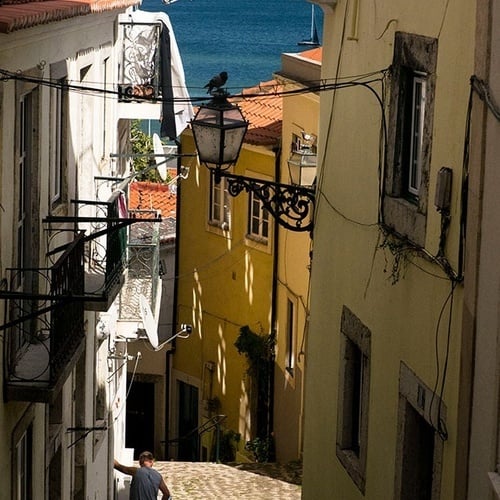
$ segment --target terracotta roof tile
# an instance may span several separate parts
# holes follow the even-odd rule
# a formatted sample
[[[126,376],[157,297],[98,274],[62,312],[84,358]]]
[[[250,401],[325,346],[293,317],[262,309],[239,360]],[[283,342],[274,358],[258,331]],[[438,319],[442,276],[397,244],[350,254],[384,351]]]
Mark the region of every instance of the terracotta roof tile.
[[[318,47],[306,51],[300,52],[299,55],[300,56],[307,59],[318,62],[322,62],[322,47]]]
[[[168,185],[150,182],[132,182],[129,188],[129,209],[140,209],[147,210],[152,209],[160,211],[162,220],[160,224],[160,243],[166,243],[175,241],[176,227],[176,195]],[[137,230],[141,230],[139,223]]]
[[[41,0],[37,1],[17,0],[0,0],[0,33],[9,33],[13,31],[20,30],[40,25],[89,14],[126,8],[140,3],[140,0]]]
[[[172,192],[169,186],[164,184],[149,182],[134,182],[130,184],[129,195],[129,209],[140,209],[147,210],[152,209],[161,211],[162,217],[175,217],[176,211],[176,194]]]
[[[283,87],[275,79],[267,82],[261,82],[261,84],[255,87],[245,89],[242,94],[253,95],[247,99],[243,98],[237,102],[245,117],[250,123],[247,133],[245,137],[245,142],[254,145],[273,146],[278,142],[281,137],[282,125],[282,97],[275,94],[280,92]]]

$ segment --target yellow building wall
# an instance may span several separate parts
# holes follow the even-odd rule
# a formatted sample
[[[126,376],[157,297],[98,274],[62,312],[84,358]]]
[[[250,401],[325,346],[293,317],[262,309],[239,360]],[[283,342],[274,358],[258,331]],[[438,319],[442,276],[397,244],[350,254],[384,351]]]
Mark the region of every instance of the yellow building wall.
[[[254,437],[255,424],[252,420],[249,405],[250,397],[246,358],[238,353],[234,345],[241,327],[247,325],[256,333],[268,335],[270,331],[272,290],[272,221],[270,225],[269,245],[265,246],[247,237],[248,196],[245,192],[234,198],[230,198],[231,214],[230,231],[224,231],[208,224],[209,202],[209,170],[192,159],[189,179],[183,182],[180,194],[178,304],[178,323],[189,323],[193,325],[193,331],[189,339],[177,342],[172,364],[177,377],[199,388],[199,404],[200,424],[208,415],[221,414],[228,416],[223,424],[224,428],[241,434],[240,452],[247,440]],[[273,178],[275,169],[275,157],[273,151],[244,145],[237,166],[232,168],[234,173],[250,176]],[[195,150],[190,132],[185,132],[182,138],[183,152]],[[210,413],[205,409],[205,400],[217,397],[221,405]],[[209,446],[211,434],[204,437],[204,445]],[[213,369],[208,368],[213,362]]]
[[[280,227],[277,247],[278,259],[277,304],[277,320],[276,329],[277,333],[274,396],[274,431],[277,462],[285,462],[301,459],[303,448],[304,395],[306,341],[308,328],[311,235],[307,232],[294,232]],[[319,95],[308,93],[283,98],[283,116],[282,182],[290,183],[287,162],[290,155],[293,133],[301,138],[301,132],[318,135],[319,115]],[[287,365],[287,307],[289,299],[292,303],[295,315],[294,319],[293,360],[294,365],[291,371]],[[285,88],[301,88],[295,84]]]
[[[370,90],[360,85],[321,93],[319,201],[315,225],[312,273],[311,324],[307,346],[306,420],[303,499],[359,499],[382,500],[394,498],[399,431],[398,408],[400,400],[400,365],[404,362],[421,382],[441,396],[445,404],[447,439],[443,441],[441,484],[434,498],[446,499],[461,498],[456,488],[457,446],[462,439],[458,410],[462,287],[459,283],[454,290],[449,333],[448,326],[452,285],[439,265],[421,253],[403,252],[399,277],[392,272],[396,256],[390,251],[378,226],[380,178],[379,147],[382,114],[378,101]],[[433,204],[437,172],[443,165],[453,169],[451,224],[447,239],[446,255],[453,269],[457,272],[459,256],[460,190],[469,83],[473,68],[474,6],[464,1],[452,4],[393,2],[377,3],[339,1],[331,14],[325,16],[322,79],[332,83],[336,77],[353,82],[357,77],[389,68],[392,62],[395,30],[438,38],[437,72],[426,227],[425,250],[429,256],[435,256],[438,250],[441,219]],[[371,332],[369,403],[365,489],[364,493],[357,487],[336,455],[339,384],[342,361],[340,354],[340,327],[343,306],[348,307]],[[370,86],[383,98],[382,83],[374,81]],[[387,118],[389,113],[387,95],[384,108]],[[440,391],[445,369],[444,391]]]

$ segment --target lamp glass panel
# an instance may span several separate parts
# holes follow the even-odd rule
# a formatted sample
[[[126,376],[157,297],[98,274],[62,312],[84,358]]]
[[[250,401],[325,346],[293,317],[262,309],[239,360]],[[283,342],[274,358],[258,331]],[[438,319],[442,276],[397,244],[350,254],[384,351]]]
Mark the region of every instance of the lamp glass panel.
[[[314,180],[316,176],[316,165],[312,166],[303,166],[301,170],[301,180],[300,184],[303,186],[312,186],[314,182]]]
[[[218,127],[208,126],[192,122],[193,135],[194,135],[199,157],[201,162],[218,164],[220,157],[221,131]]]
[[[194,120],[196,122],[203,122],[207,124],[216,125],[221,125],[221,114],[220,110],[212,108],[204,107],[200,107],[200,108]]]
[[[288,162],[290,177],[292,184],[307,186],[311,186],[314,182],[316,172],[317,154],[305,153],[302,151],[297,151],[293,152]]]
[[[229,163],[236,162],[243,142],[244,136],[246,132],[246,126],[237,128],[227,129],[225,132],[224,148],[223,155],[223,159],[224,163]]]

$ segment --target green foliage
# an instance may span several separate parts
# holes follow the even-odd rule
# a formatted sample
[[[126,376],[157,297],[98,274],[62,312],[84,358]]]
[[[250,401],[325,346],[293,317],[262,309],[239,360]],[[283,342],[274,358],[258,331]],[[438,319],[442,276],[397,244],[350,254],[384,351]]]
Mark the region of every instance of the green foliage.
[[[252,452],[254,457],[255,461],[259,463],[265,463],[269,461],[272,447],[273,445],[272,438],[261,438],[257,437],[252,440],[248,441],[245,446],[245,450]]]
[[[140,127],[140,120],[136,120],[132,122],[131,131],[132,154],[152,155],[154,152],[152,137],[144,133]],[[162,181],[156,169],[151,167],[155,164],[155,160],[154,156],[145,156],[141,157],[133,158],[133,170],[138,173],[137,180],[156,182],[162,182]],[[144,173],[140,172],[147,171]]]
[[[224,463],[234,462],[236,458],[236,453],[239,441],[241,440],[241,435],[232,430],[219,429],[219,440],[218,461]],[[217,458],[217,443],[214,443],[212,450],[212,455],[211,460],[216,462]]]
[[[249,374],[257,376],[265,366],[267,366],[272,359],[274,352],[274,340],[271,335],[260,335],[254,332],[247,326],[243,326],[240,330],[239,335],[234,345],[237,349],[239,354],[244,354],[249,362]]]
[[[260,335],[250,330],[249,326],[243,326],[234,345],[240,354],[246,355],[249,366],[247,372],[251,379],[252,386],[251,395],[251,404],[253,408],[253,417],[256,425],[252,432],[257,436],[250,445],[257,461],[267,460],[272,457],[274,448],[269,446],[272,442],[269,416],[271,411],[272,389],[272,379],[274,367],[274,354],[275,338],[272,334],[266,335]]]

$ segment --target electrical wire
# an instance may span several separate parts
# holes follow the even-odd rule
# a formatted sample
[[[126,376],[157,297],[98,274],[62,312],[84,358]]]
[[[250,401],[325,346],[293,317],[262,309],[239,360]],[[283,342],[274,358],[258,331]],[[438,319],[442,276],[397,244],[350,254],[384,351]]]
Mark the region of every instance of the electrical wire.
[[[442,413],[443,397],[448,367],[450,346],[452,317],[453,313],[453,304],[454,292],[457,282],[453,281],[451,285],[451,289],[444,302],[441,308],[435,330],[435,348],[436,376],[435,383],[432,392],[432,396],[429,408],[429,418],[431,423],[436,429],[438,434],[443,441],[448,440],[448,434],[444,420],[442,418]],[[445,355],[440,391],[438,397],[437,392],[440,376],[439,341],[439,332],[442,319],[448,302],[450,302],[448,317],[447,332]],[[438,403],[437,422],[433,422],[432,414],[432,410],[436,397],[439,398]]]
[[[349,4],[349,0],[346,0],[342,23],[342,30],[340,40],[340,44],[337,61],[335,72],[335,81],[338,81],[340,72],[341,62],[343,54],[346,31],[347,19],[347,12]],[[322,164],[318,170],[319,174],[317,180],[317,189],[318,193],[322,193],[322,188],[325,176],[325,163],[330,142],[331,141],[326,141],[323,153]],[[334,111],[336,99],[336,87],[333,93],[329,112],[327,129],[325,133],[325,137],[331,137],[332,135],[334,116]],[[315,208],[314,221],[318,220],[319,209],[320,203],[318,202]]]
[[[133,370],[128,387],[126,393],[125,400],[121,406],[120,409],[116,415],[113,420],[113,424],[117,421],[126,405],[127,400],[134,381],[138,365],[138,363],[141,358],[140,353],[138,353],[135,358],[135,362]],[[122,363],[119,368],[121,368],[127,363]],[[115,373],[119,370],[115,370],[115,372],[113,373]],[[108,379],[108,384],[110,381],[108,377]]]
[[[448,12],[449,0],[446,0],[446,1],[442,17],[440,27],[438,31],[437,39],[439,40],[447,15]]]
[[[126,100],[142,102],[169,103],[200,103],[212,98],[212,96],[194,97],[181,97],[165,98],[157,96],[142,96],[124,97],[121,91],[104,88],[110,84],[103,84],[95,87],[72,83],[68,80],[43,79],[26,75],[19,72],[11,72],[0,68],[0,81],[6,81],[10,80],[21,81],[74,92],[95,95],[114,97],[122,97]],[[312,82],[304,82],[302,87],[289,90],[277,90],[284,86],[282,84],[274,86],[276,90],[256,93],[229,94],[227,98],[235,100],[243,100],[266,99],[277,97],[284,97],[312,93],[318,93],[358,85],[367,85],[381,80],[373,76],[383,74],[385,70],[380,70],[360,75],[336,79],[329,83],[330,80],[325,79],[319,84]],[[118,88],[118,83],[110,86]],[[368,78],[368,80],[360,81]]]

